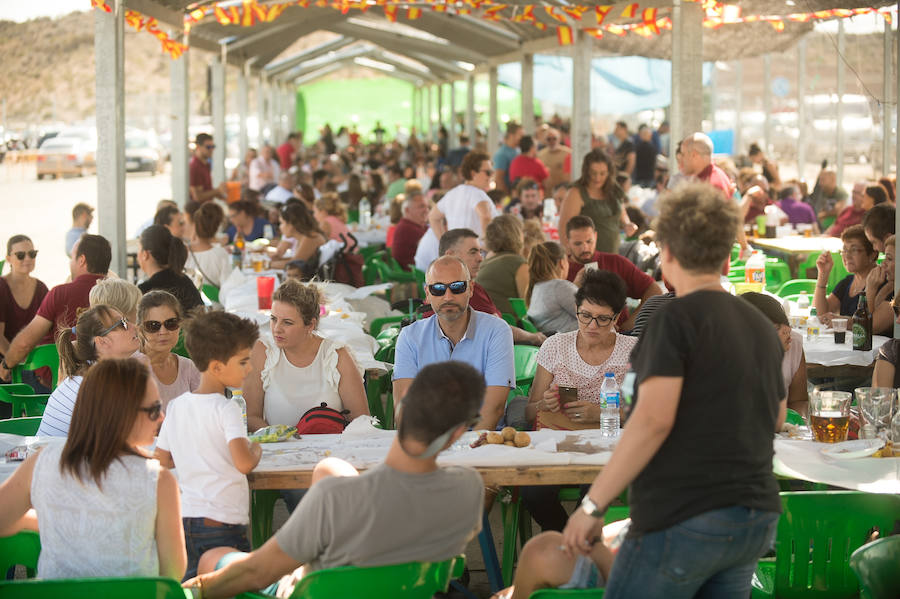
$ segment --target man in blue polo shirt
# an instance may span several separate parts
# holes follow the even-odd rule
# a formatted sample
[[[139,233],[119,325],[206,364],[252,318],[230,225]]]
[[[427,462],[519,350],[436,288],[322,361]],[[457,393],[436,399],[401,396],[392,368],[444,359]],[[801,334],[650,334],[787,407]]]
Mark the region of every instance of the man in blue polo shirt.
[[[472,295],[470,276],[465,264],[457,257],[445,256],[434,261],[426,274],[426,301],[434,308],[435,314],[404,328],[397,339],[393,377],[393,391],[395,402],[399,403],[419,370],[432,363],[453,360],[465,362],[471,365],[484,376],[487,389],[480,413],[480,421],[475,428],[494,430],[503,415],[508,390],[515,386],[515,373],[512,334],[508,325],[501,318],[469,308],[468,303]]]

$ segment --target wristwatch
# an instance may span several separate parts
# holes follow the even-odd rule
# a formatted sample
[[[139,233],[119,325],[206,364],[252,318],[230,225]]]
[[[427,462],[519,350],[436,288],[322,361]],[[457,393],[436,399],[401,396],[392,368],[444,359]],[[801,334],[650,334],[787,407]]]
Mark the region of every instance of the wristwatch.
[[[594,518],[602,518],[604,514],[604,511],[600,510],[597,506],[591,499],[589,495],[585,495],[582,500],[580,504],[580,509],[586,514]]]

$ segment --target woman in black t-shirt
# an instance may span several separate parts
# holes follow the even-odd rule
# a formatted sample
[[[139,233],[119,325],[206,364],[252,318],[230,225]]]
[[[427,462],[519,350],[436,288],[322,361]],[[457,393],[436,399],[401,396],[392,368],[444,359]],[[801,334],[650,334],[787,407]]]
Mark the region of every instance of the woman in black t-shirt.
[[[632,355],[634,399],[631,415],[610,460],[568,522],[561,540],[566,552],[584,562],[589,555],[596,526],[606,506],[630,484],[631,528],[613,564],[606,587],[606,598],[695,596],[748,597],[756,561],[771,547],[781,506],[772,470],[773,438],[785,394],[781,371],[782,347],[770,322],[755,307],[724,292],[718,281],[730,254],[739,217],[735,205],[723,202],[718,191],[705,184],[682,187],[662,202],[656,231],[664,274],[679,296],[666,303],[653,317]],[[627,381],[622,391],[627,405],[630,393]]]

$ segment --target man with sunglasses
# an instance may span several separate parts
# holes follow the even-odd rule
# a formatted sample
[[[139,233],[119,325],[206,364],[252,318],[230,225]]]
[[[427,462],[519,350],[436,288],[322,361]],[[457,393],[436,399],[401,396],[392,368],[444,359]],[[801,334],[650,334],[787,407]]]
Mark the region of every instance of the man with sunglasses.
[[[52,343],[57,330],[70,328],[75,325],[78,310],[89,307],[89,294],[95,283],[106,276],[111,260],[111,245],[103,236],[86,234],[81,237],[73,248],[70,266],[71,282],[62,284],[52,288],[42,301],[32,321],[12,339],[7,353],[0,363],[0,380],[4,381],[9,379],[10,370],[25,359],[33,348],[39,344],[45,337],[51,336],[45,343]]]
[[[424,367],[411,384],[402,404],[403,418],[383,463],[360,474],[349,464],[336,458],[326,458],[315,467],[310,490],[284,525],[262,547],[246,555],[223,547],[209,551],[200,559],[199,576],[183,584],[205,599],[228,597],[269,585],[265,592],[286,597],[303,573],[346,565],[369,567],[416,561],[442,561],[459,554],[480,530],[484,492],[483,480],[475,470],[467,467],[439,467],[436,460],[441,451],[451,446],[477,419],[485,388],[478,371],[461,362],[443,362]]]
[[[212,184],[210,160],[215,146],[211,135],[204,133],[199,133],[195,140],[195,148],[189,166],[189,181],[191,198],[200,204],[217,198],[226,199],[226,185],[223,181],[218,188],[213,188]]]
[[[403,328],[397,340],[393,378],[393,392],[395,401],[402,399],[418,373],[427,365],[448,360],[463,361],[474,367],[484,378],[487,388],[481,408],[478,428],[493,430],[500,423],[509,389],[515,386],[515,376],[512,333],[509,327],[501,318],[469,308],[472,291],[470,274],[464,262],[457,257],[443,256],[434,261],[426,274],[426,303],[430,304],[435,314]]]

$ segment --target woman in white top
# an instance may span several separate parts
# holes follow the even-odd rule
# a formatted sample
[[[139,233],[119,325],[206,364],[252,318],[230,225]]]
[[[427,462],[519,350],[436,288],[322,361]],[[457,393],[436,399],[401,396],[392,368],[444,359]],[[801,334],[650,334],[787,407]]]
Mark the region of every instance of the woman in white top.
[[[252,371],[244,382],[244,395],[247,405],[248,429],[254,431],[269,425],[281,424],[295,426],[304,412],[323,403],[336,410],[349,410],[349,419],[369,413],[362,377],[348,349],[340,343],[319,336],[316,332],[322,298],[317,288],[289,278],[274,292],[271,313],[271,330],[274,342],[258,340],[251,353]]]
[[[53,443],[29,458],[0,486],[0,534],[11,534],[23,528],[34,528],[39,520],[41,549],[37,570],[39,579],[95,577],[162,576],[181,580],[187,561],[176,478],[141,448],[152,444],[163,414],[157,390],[144,365],[130,360],[105,360],[91,369],[81,385],[69,435],[65,443]]]
[[[204,282],[220,288],[232,271],[232,258],[227,250],[214,241],[224,219],[224,213],[221,207],[214,202],[206,202],[198,208],[193,217],[194,231],[192,238],[188,246],[188,256],[184,269],[193,269],[200,272]]]
[[[567,279],[568,269],[568,260],[565,252],[559,243],[550,241],[537,244],[533,247],[529,257],[529,286],[526,295],[528,306],[528,315],[541,332],[548,334],[571,332],[578,328],[575,297],[578,287]]]
[[[178,341],[181,328],[182,314],[180,304],[172,294],[161,290],[153,290],[144,295],[138,307],[138,322],[140,330],[141,350],[135,357],[149,366],[151,375],[158,387],[164,409],[171,400],[187,392],[193,391],[199,387],[201,375],[191,359],[171,352]]]
[[[75,327],[60,331],[56,342],[63,379],[48,399],[37,434],[41,436],[67,436],[80,385],[83,377],[93,364],[108,359],[122,359],[130,357],[137,351],[139,344],[136,327],[130,324],[121,312],[109,306],[100,304],[92,307],[79,316]]]
[[[493,217],[500,214],[487,194],[494,173],[489,155],[479,152],[469,152],[464,158],[461,167],[461,174],[466,182],[455,187],[445,194],[431,210],[429,214],[430,225],[438,239],[448,230],[458,228],[469,228],[481,237]]]

